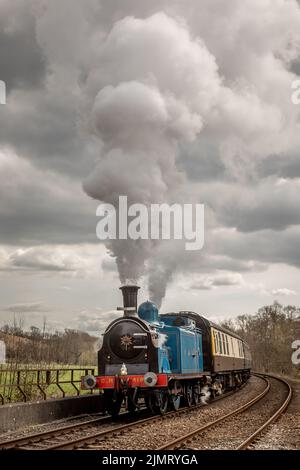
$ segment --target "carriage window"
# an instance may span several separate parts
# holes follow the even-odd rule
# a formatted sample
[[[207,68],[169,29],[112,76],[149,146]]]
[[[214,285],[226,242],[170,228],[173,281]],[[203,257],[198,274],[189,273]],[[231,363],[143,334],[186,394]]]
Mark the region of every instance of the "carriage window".
[[[220,354],[223,354],[223,348],[221,336],[220,332],[218,332],[218,336],[220,349]]]
[[[228,337],[229,336],[225,335],[226,347],[228,357],[229,355],[229,350]]]
[[[225,337],[225,336],[222,332],[222,337],[223,351],[224,356],[226,353]]]
[[[223,354],[226,354],[225,342],[224,335],[225,334],[221,333],[222,343],[223,350]]]
[[[235,353],[236,357],[239,357],[239,352],[238,341],[235,337],[234,341],[235,343]]]
[[[220,351],[218,350],[220,349],[219,345],[218,336],[216,332],[214,332],[215,342],[215,351],[217,355]]]

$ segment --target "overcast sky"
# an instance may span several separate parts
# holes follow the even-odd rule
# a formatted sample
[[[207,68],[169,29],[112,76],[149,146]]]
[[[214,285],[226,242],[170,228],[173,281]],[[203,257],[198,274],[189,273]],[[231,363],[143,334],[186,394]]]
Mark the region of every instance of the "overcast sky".
[[[276,301],[300,305],[299,269],[300,265],[300,107],[291,102],[292,82],[300,77],[300,7],[296,0],[68,0],[0,0],[0,79],[7,83],[7,104],[0,107],[0,326],[17,314],[24,319],[25,326],[40,325],[45,315],[50,329],[68,327],[86,330],[95,334],[117,315],[113,310],[122,302],[118,289],[120,282],[116,263],[96,237],[96,198],[109,201],[111,192],[126,181],[132,188],[132,166],[127,173],[115,151],[120,148],[124,159],[131,148],[130,164],[136,164],[142,141],[152,142],[141,154],[142,162],[136,173],[136,192],[146,187],[161,188],[161,197],[176,202],[176,189],[180,201],[204,203],[206,208],[205,245],[203,251],[190,254],[172,244],[159,247],[153,255],[155,264],[145,256],[148,266],[147,277],[167,281],[162,310],[191,309],[216,320],[254,312],[261,306]],[[158,96],[168,115],[161,116],[153,104]],[[148,280],[143,278],[140,299],[148,298]],[[130,107],[129,129],[115,117],[126,116]],[[107,154],[114,163],[112,176]],[[105,181],[110,178],[113,186],[106,188]]]

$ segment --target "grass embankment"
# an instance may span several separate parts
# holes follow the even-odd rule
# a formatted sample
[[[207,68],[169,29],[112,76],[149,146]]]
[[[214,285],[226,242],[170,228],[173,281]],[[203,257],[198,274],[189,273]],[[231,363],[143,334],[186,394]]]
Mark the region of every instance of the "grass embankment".
[[[22,391],[26,394],[27,401],[43,399],[43,390],[46,395],[47,399],[52,398],[58,398],[62,397],[64,392],[66,396],[77,396],[76,386],[82,395],[90,392],[80,390],[80,382],[81,376],[85,375],[87,369],[90,374],[92,369],[97,373],[97,366],[91,366],[65,365],[53,364],[49,365],[41,364],[8,364],[6,365],[0,365],[0,405],[1,403],[1,395],[3,396],[5,403],[25,401]],[[42,390],[39,389],[38,384],[39,383]],[[18,389],[18,382],[21,389]]]

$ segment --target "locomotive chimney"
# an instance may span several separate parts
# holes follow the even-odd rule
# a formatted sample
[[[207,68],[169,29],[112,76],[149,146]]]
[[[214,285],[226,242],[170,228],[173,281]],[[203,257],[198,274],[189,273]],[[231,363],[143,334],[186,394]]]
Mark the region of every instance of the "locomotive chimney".
[[[123,286],[119,289],[122,291],[123,297],[124,315],[125,317],[129,316],[136,316],[137,314],[137,297],[138,291],[141,287],[130,285],[132,286]]]

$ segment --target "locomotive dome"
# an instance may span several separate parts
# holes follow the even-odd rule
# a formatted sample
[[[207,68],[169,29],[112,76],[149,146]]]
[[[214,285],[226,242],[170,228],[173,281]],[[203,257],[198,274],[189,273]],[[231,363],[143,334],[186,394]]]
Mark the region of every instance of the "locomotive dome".
[[[138,315],[141,319],[151,323],[159,321],[158,316],[159,312],[157,307],[155,304],[150,301],[146,301],[139,306],[138,311]]]

